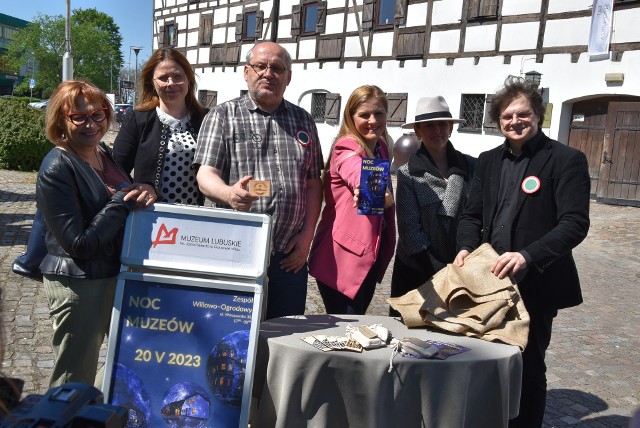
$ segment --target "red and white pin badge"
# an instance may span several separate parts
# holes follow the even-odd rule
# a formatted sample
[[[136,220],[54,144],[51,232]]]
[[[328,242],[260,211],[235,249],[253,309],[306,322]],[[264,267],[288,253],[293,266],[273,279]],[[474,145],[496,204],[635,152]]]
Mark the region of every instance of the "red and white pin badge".
[[[534,176],[527,176],[522,182],[521,187],[522,191],[526,193],[527,194],[532,194],[536,192],[540,189],[541,185],[540,179],[538,177]]]
[[[300,145],[304,147],[306,147],[311,143],[312,139],[309,133],[305,130],[301,130],[296,133],[296,138]]]

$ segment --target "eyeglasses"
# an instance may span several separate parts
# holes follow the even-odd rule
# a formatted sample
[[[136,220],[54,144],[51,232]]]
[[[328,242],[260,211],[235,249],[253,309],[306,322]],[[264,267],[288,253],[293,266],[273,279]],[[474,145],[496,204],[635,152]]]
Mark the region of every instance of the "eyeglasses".
[[[173,84],[178,85],[184,84],[186,80],[186,76],[177,75],[175,76],[163,76],[156,78],[154,78],[161,86],[165,86],[169,85],[170,80]]]
[[[107,117],[107,111],[110,109],[106,108],[97,109],[90,113],[78,112],[70,113],[65,116],[76,126],[80,126],[86,123],[89,118],[94,122],[100,122],[104,121]]]
[[[287,71],[287,68],[279,65],[274,65],[270,66],[263,64],[246,64],[254,70],[258,76],[262,76],[265,72],[266,74],[267,69],[271,69],[272,72],[277,75],[280,75],[286,71]]]
[[[504,114],[500,116],[500,118],[503,122],[507,122],[511,121],[516,117],[520,120],[524,120],[528,119],[533,115],[533,111],[522,111],[510,115],[508,114]]]

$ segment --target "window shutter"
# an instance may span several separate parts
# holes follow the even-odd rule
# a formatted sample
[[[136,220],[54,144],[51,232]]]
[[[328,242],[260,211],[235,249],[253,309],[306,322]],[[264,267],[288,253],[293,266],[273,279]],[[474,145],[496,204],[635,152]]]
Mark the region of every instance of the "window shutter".
[[[326,123],[331,124],[339,124],[340,104],[341,99],[340,94],[334,93],[327,93],[325,100],[325,119]]]
[[[236,41],[242,41],[243,31],[244,15],[242,14],[237,14],[236,16],[235,31],[235,35]]]
[[[294,5],[292,8],[292,12],[291,35],[293,36],[299,36],[301,32],[301,6],[299,5]]]
[[[210,45],[212,36],[212,15],[211,14],[207,15],[200,15],[200,25],[198,41],[199,45]]]
[[[388,105],[387,124],[399,126],[400,125],[406,123],[407,103],[408,93],[389,93],[385,95],[387,95]]]
[[[256,39],[261,39],[262,37],[263,28],[264,16],[264,11],[261,10],[256,12],[256,28],[255,35]]]
[[[498,10],[498,0],[480,0],[479,11],[479,16],[488,17],[492,17],[497,16]]]
[[[481,0],[468,0],[467,11],[467,19],[474,19],[478,17],[479,15],[479,4]]]
[[[325,1],[321,1],[319,2],[318,3],[318,13],[316,25],[316,34],[320,34],[324,33],[325,29],[326,20],[327,2]]]
[[[485,100],[485,107],[483,124],[483,128],[485,132],[494,133],[498,133],[498,128],[497,124],[490,119],[489,114],[491,103],[493,96],[492,94],[487,94]]]
[[[370,30],[373,28],[374,14],[374,9],[376,0],[364,0],[363,12],[362,19],[362,26],[363,30]]]
[[[239,44],[227,44],[226,47],[226,52],[224,58],[225,62],[228,64],[238,64],[239,62],[241,45]]]
[[[408,0],[396,0],[395,13],[394,18],[394,22],[396,26],[403,25],[406,23],[406,19],[408,4]]]
[[[166,42],[165,35],[165,28],[162,24],[159,28],[158,39],[158,46],[159,48],[163,48],[164,47]]]

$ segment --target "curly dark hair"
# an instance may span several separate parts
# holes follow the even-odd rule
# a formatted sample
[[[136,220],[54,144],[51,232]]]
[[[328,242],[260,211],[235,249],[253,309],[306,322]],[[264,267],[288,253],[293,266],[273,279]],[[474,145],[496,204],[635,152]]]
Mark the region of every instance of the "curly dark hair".
[[[542,127],[543,122],[546,109],[541,94],[539,93],[537,85],[530,81],[518,76],[508,76],[505,80],[503,87],[498,90],[493,96],[489,112],[490,119],[496,124],[500,124],[500,117],[502,112],[508,103],[521,96],[525,96],[529,101],[534,112],[539,118],[538,126]]]

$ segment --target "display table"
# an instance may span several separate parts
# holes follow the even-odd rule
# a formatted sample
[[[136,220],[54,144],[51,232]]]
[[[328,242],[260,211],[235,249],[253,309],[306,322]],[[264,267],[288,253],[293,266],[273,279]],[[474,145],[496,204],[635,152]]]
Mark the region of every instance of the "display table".
[[[476,339],[439,333],[424,329],[409,329],[395,318],[380,316],[310,315],[274,319],[263,322],[260,327],[250,422],[252,427],[364,427],[404,428],[413,427],[501,427],[518,414],[522,367],[521,352],[514,346],[492,343]],[[399,354],[394,358],[392,373],[388,372],[392,348],[388,347],[359,353],[344,351],[323,352],[304,342],[299,338],[311,335],[328,335],[345,336],[345,325],[370,325],[377,323],[387,327],[395,338],[414,337],[452,343],[468,347],[469,351],[441,360],[413,359]]]

